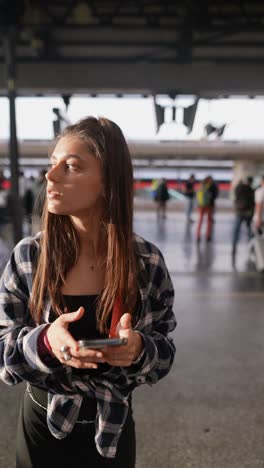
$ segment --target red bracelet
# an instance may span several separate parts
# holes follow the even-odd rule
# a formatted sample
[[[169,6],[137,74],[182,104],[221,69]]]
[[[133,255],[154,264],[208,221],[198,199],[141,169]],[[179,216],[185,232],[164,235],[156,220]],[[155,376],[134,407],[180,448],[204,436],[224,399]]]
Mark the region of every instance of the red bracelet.
[[[44,356],[48,354],[54,356],[51,346],[48,339],[47,334],[48,327],[47,327],[43,329],[38,338],[38,351],[41,356]]]
[[[53,353],[50,343],[48,339],[47,334],[48,326],[45,330],[45,332],[43,338],[44,343],[46,347],[51,354],[53,354]]]

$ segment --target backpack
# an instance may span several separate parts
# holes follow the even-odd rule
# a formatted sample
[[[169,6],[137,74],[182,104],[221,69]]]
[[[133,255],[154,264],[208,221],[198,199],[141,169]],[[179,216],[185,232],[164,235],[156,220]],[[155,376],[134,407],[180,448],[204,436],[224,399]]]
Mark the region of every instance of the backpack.
[[[236,187],[235,192],[235,207],[237,211],[244,212],[252,212],[253,214],[254,208],[254,191],[249,185],[242,183]]]
[[[162,184],[160,184],[157,189],[154,197],[155,201],[159,201],[166,202],[168,199],[169,201],[170,196],[167,189],[166,185]]]
[[[197,192],[197,198],[198,206],[201,207],[206,207],[210,205],[212,199],[212,195],[211,193],[206,186],[202,185],[198,191]]]

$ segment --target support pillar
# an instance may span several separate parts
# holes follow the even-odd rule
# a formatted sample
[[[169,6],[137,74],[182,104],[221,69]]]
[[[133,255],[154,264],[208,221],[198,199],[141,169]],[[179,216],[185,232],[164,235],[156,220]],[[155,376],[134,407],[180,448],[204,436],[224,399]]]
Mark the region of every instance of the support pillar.
[[[258,175],[258,163],[255,161],[241,160],[243,161],[236,161],[234,162],[233,175],[231,186],[231,191],[233,191],[235,187],[239,182],[241,180],[245,181],[248,176],[252,176],[253,178]]]
[[[16,42],[16,30],[15,26],[8,26],[5,42],[5,53],[7,77],[7,87],[9,102],[10,124],[9,150],[11,177],[11,216],[13,228],[13,238],[15,245],[22,237],[22,208],[19,196],[19,158],[17,137],[16,124],[16,109],[15,105],[16,93],[16,58],[15,54]]]

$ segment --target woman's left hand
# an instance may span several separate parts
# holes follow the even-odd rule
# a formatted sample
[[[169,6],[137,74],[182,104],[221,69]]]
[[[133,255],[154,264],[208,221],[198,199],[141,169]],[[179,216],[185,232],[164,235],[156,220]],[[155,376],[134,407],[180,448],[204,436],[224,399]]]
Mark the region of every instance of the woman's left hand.
[[[142,337],[139,333],[134,331],[131,324],[132,320],[131,314],[125,313],[121,318],[119,323],[117,326],[117,335],[121,338],[127,338],[128,341],[126,345],[116,346],[107,346],[101,350],[106,361],[109,365],[114,366],[127,367],[131,365],[138,357],[142,351],[144,346]]]

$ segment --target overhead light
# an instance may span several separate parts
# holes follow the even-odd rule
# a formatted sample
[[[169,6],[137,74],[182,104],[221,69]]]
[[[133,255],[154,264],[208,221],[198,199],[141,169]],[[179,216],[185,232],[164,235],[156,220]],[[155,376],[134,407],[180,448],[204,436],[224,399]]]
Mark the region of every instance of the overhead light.
[[[219,138],[220,137],[223,135],[223,134],[225,130],[226,126],[226,124],[225,124],[220,127],[218,127],[216,132]]]
[[[215,134],[219,137],[221,137],[223,134],[225,130],[226,126],[226,124],[224,124],[219,127],[217,127],[213,125],[210,123],[209,123],[204,127],[205,129],[206,135],[209,136],[211,134]]]
[[[199,101],[199,97],[198,96],[195,100],[194,104],[184,108],[183,121],[184,125],[186,126],[188,130],[188,135],[192,131],[196,114],[197,109]]]
[[[154,102],[156,121],[156,133],[158,133],[161,126],[165,121],[165,110],[166,108],[156,103],[156,96],[154,96]]]
[[[65,105],[66,110],[66,112],[70,103],[71,95],[69,94],[64,94],[61,96]]]
[[[216,132],[216,127],[209,123],[205,126],[206,135],[208,136],[213,133]]]

